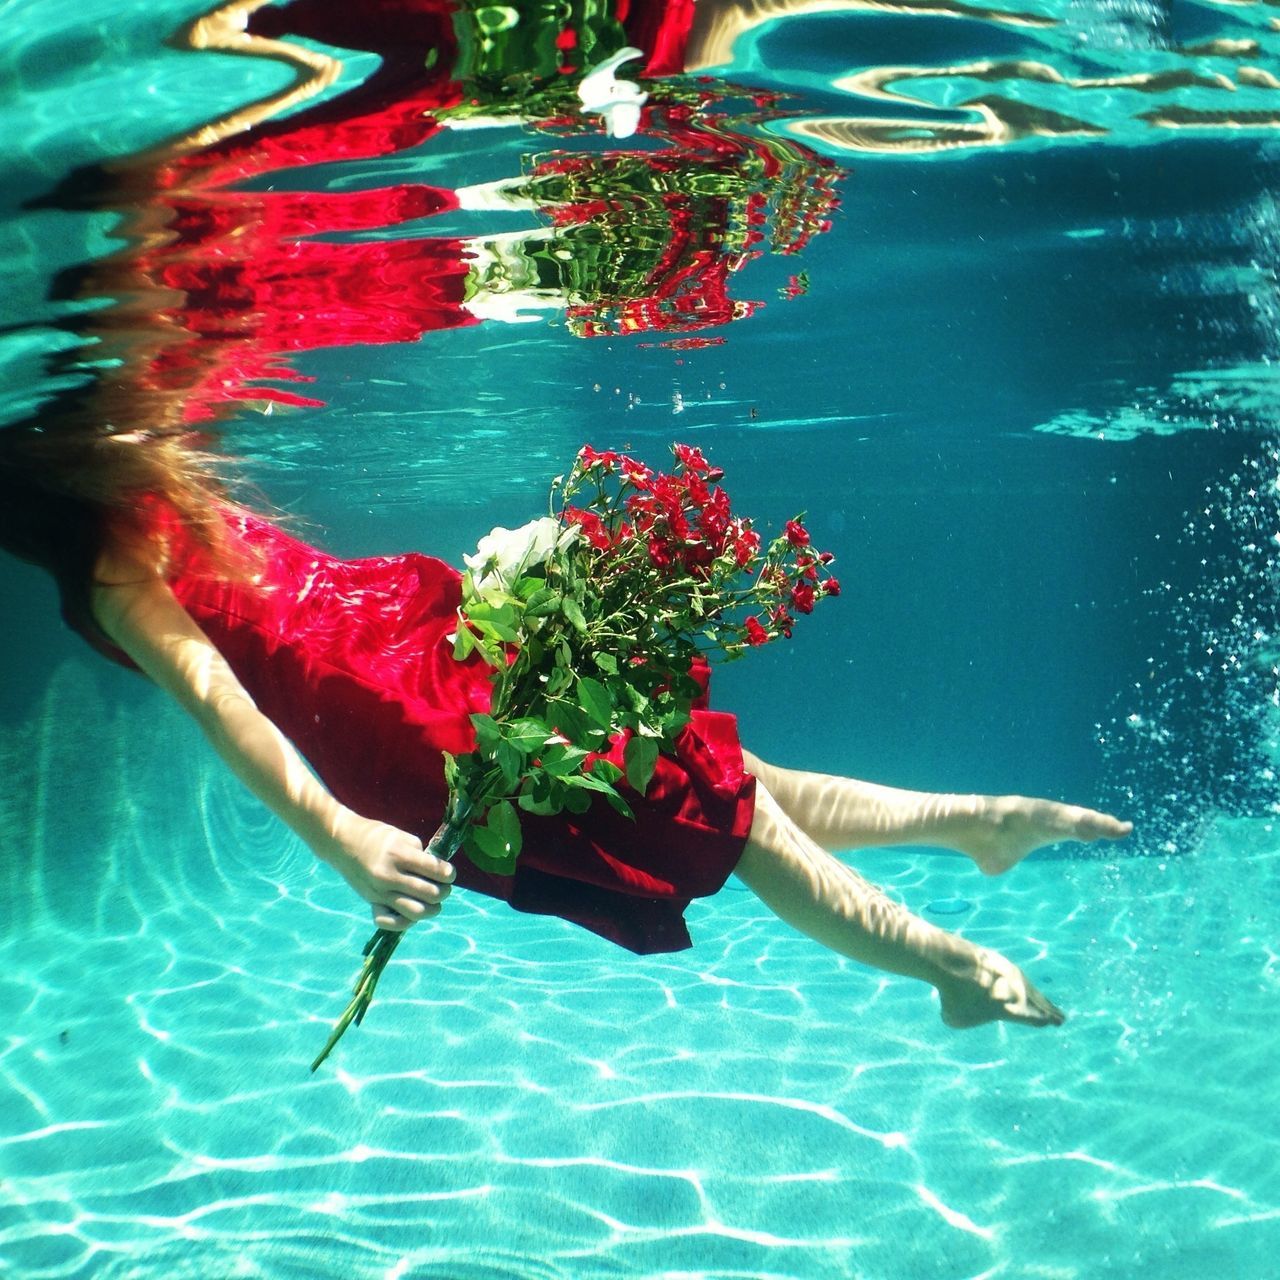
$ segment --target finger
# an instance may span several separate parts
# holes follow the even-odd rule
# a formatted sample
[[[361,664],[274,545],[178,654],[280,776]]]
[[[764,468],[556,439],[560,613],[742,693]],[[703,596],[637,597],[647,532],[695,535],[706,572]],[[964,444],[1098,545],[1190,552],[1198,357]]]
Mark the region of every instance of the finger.
[[[379,904],[372,904],[371,910],[374,922],[378,928],[396,932],[401,932],[409,928],[413,921],[407,919],[389,907]]]
[[[405,875],[388,885],[392,892],[402,893],[421,902],[429,904],[440,904],[451,892],[452,886],[448,884],[441,884],[434,881]]]
[[[388,904],[392,909],[411,923],[438,914],[441,908],[437,903],[427,903],[416,897],[400,896],[390,900]]]
[[[403,854],[396,860],[398,868],[406,874],[436,883],[450,884],[454,881],[456,873],[453,864],[428,852],[422,850],[411,854]]]

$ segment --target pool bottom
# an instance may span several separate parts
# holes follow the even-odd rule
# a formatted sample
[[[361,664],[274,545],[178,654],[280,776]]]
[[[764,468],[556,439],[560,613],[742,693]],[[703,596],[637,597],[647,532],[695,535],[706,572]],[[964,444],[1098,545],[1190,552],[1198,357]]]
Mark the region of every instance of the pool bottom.
[[[987,881],[958,859],[911,852],[859,854],[857,864],[916,908],[955,898],[972,904],[944,922],[1011,954],[1073,1015],[1061,1031],[946,1031],[926,990],[832,957],[767,917],[746,891],[729,890],[692,911],[693,952],[638,960],[570,927],[457,893],[439,922],[412,934],[369,1017],[314,1079],[306,1068],[340,1007],[367,924],[351,911],[348,892],[256,810],[181,721],[147,698],[131,709],[101,706],[77,663],[55,680],[42,714],[7,744],[8,933],[0,991],[13,1015],[0,1065],[7,1127],[0,1148],[8,1195],[0,1213],[0,1268],[23,1277],[87,1276],[844,1277],[1192,1277],[1265,1274],[1280,1237],[1280,1182],[1260,1114],[1276,1056],[1274,918],[1232,905],[1275,903],[1280,841],[1270,823],[1221,823],[1196,854],[1165,862],[1149,859],[1034,860],[1003,880]]]

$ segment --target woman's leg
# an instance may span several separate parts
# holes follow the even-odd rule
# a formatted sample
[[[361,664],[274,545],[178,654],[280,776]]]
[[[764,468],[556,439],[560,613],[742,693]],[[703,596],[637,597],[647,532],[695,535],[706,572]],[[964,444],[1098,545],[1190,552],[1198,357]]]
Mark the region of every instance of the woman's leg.
[[[901,844],[932,844],[967,854],[985,874],[994,875],[1009,869],[1034,849],[1060,840],[1088,841],[1123,838],[1132,830],[1132,824],[1092,810],[1047,800],[1015,796],[990,796],[925,793],[898,789],[842,777],[784,769],[744,752],[747,769],[762,783],[793,822],[824,850]]]
[[[943,1021],[954,1027],[968,1027],[998,1019],[1039,1026],[1061,1024],[1065,1015],[1030,984],[1018,968],[1002,956],[926,923],[823,849],[793,823],[764,785],[758,785],[752,832],[735,874],[780,918],[832,950],[873,967],[926,981],[939,991]]]

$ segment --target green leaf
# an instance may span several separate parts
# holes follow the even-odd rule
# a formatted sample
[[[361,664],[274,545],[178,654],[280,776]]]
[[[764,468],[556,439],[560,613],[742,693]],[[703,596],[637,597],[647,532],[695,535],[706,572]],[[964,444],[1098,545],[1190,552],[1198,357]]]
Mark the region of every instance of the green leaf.
[[[550,699],[562,693],[569,688],[573,681],[573,675],[572,671],[562,666],[556,666],[547,678],[546,695]]]
[[[475,650],[475,640],[472,631],[460,618],[455,635],[453,650],[453,656],[455,660],[462,661]]]
[[[626,676],[617,676],[606,683],[615,705],[625,707],[634,713],[642,714],[649,708],[649,700],[641,690],[633,685]]]
[[[664,716],[660,722],[663,738],[668,741],[673,741],[689,721],[689,712],[677,709]]]
[[[503,620],[472,618],[472,623],[481,634],[504,643],[516,643],[519,639],[519,632],[515,626]]]
[[[577,771],[588,754],[587,749],[559,744],[547,750],[540,763],[540,770],[551,777],[561,777]]]
[[[522,717],[511,722],[503,727],[503,736],[511,745],[524,752],[532,752],[545,745],[553,735],[549,726],[543,721],[530,717]]]
[[[558,812],[561,806],[553,794],[553,779],[542,769],[528,776],[526,784],[515,801],[519,808],[535,814],[546,815]]]
[[[501,726],[489,715],[485,713],[474,713],[469,717],[476,733],[479,748],[488,755],[492,756],[498,743],[502,736]]]
[[[593,763],[591,773],[568,776],[561,780],[565,789],[565,807],[576,813],[585,812],[590,802],[590,793],[602,794],[612,807],[624,816],[634,819],[634,815],[630,807],[611,783],[622,776],[621,770],[607,761],[600,760]]]
[[[445,784],[451,791],[456,790],[458,771],[458,764],[454,755],[446,751],[442,753]]]
[[[593,655],[594,661],[597,668],[608,675],[617,675],[618,669],[618,663],[615,655],[607,651],[600,651]]]
[[[483,630],[486,626],[497,632],[513,632],[518,628],[523,607],[520,603],[505,597],[503,603],[479,602],[467,609],[467,615],[470,620]]]
[[[506,800],[500,800],[489,809],[484,824],[473,825],[468,832],[478,850],[491,865],[482,869],[495,869],[497,865],[513,868],[522,844],[519,817],[515,806]]]
[[[509,847],[513,857],[518,855],[521,850],[522,842],[520,822],[515,808],[508,800],[501,800],[490,809],[488,814],[487,829],[492,831],[496,830]]]
[[[520,648],[514,661],[524,661],[527,669],[536,671],[541,669],[545,650],[544,645],[533,632],[526,632],[519,642]]]
[[[453,784],[455,790],[472,797],[482,796],[485,788],[485,777],[488,767],[481,752],[475,751],[455,758],[456,772]]]
[[[607,735],[606,731],[592,723],[581,709],[569,703],[557,703],[553,715],[556,724],[561,733],[575,745],[593,747],[600,745]]]
[[[489,852],[480,835],[485,828],[473,826],[468,829],[463,844],[463,850],[471,862],[480,870],[496,874],[511,874],[515,868],[515,858],[503,851],[495,855]]]
[[[550,795],[539,798],[530,793],[521,793],[517,799],[518,808],[539,816],[549,816],[559,812],[562,806],[558,800],[553,800]]]
[[[508,791],[514,791],[524,769],[526,757],[523,752],[506,740],[499,740],[495,746],[494,757]]]
[[[538,617],[550,616],[560,611],[561,603],[561,593],[541,585],[526,601],[525,612],[527,616]]]
[[[659,753],[658,742],[651,736],[633,736],[628,742],[624,751],[624,763],[627,782],[636,792],[644,796],[655,769]]]
[[[472,639],[473,647],[490,667],[501,669],[507,664],[506,653],[501,642],[491,635],[473,634]]]
[[[586,619],[580,604],[571,597],[565,597],[560,606],[564,616],[573,627],[580,633],[585,633],[587,629]]]
[[[587,791],[599,793],[607,793],[615,790],[611,783],[589,773],[579,773],[572,775],[568,775],[561,780],[566,787],[574,791]]]
[[[702,686],[697,680],[686,674],[681,674],[673,682],[673,688],[677,695],[688,702],[702,695]]]
[[[591,763],[589,774],[611,786],[623,776],[623,770],[607,759],[599,758]]]
[[[610,789],[604,793],[605,800],[621,815],[633,821],[635,820],[634,812],[624,798],[616,790]]]
[[[590,797],[584,789],[568,789],[563,796],[563,807],[573,814],[584,814],[590,807]]]
[[[596,725],[607,731],[611,727],[613,715],[612,701],[604,685],[590,677],[580,677],[577,684],[577,694],[581,707]]]

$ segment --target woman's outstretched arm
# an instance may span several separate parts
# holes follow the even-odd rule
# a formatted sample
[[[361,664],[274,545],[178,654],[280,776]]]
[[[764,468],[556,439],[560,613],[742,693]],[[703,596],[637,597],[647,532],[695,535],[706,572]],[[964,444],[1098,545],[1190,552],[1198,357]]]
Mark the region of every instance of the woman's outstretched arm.
[[[95,618],[106,634],[159,686],[167,691],[195,719],[216,751],[250,790],[307,843],[320,859],[335,867],[359,895],[371,904],[376,925],[397,931],[438,912],[453,879],[452,865],[424,851],[420,839],[390,825],[365,818],[342,805],[313,775],[293,745],[257,707],[224,658],[158,574],[129,557],[108,553],[99,562],[92,599]]]

